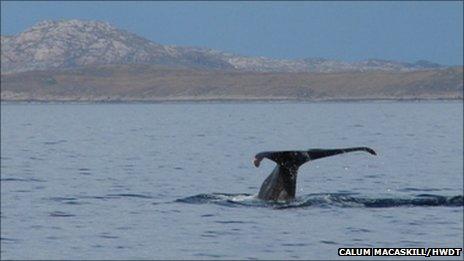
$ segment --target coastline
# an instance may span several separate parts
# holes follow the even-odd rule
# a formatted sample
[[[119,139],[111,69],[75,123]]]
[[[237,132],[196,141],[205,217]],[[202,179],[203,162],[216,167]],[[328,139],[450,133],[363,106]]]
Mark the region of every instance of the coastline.
[[[93,67],[80,70],[62,71],[43,71],[19,73],[14,75],[2,75],[0,99],[4,101],[43,102],[139,103],[186,102],[300,102],[328,102],[333,101],[338,102],[382,100],[462,100],[462,67],[439,70],[408,72],[370,72],[317,74],[311,73],[261,73],[241,72],[178,70],[164,68],[148,67],[143,70],[128,66]]]
[[[159,104],[182,103],[367,103],[373,102],[378,103],[412,102],[464,102],[462,97],[448,98],[450,97],[389,97],[355,98],[324,98],[306,99],[283,97],[219,97],[170,97],[168,98],[144,99],[1,99],[0,104]]]

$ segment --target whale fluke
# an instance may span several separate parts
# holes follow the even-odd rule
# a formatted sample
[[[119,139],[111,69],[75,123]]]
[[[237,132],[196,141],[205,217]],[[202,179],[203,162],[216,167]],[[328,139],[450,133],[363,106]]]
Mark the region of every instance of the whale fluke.
[[[351,147],[353,148],[331,149],[312,149],[305,151],[275,151],[261,152],[255,155],[253,163],[257,167],[259,167],[261,161],[265,158],[273,161],[277,164],[272,172],[263,183],[258,194],[258,198],[265,200],[290,200],[294,198],[295,194],[297,173],[300,166],[310,161],[322,158],[350,152],[361,151],[367,152],[373,155],[377,155],[373,149],[366,147]]]

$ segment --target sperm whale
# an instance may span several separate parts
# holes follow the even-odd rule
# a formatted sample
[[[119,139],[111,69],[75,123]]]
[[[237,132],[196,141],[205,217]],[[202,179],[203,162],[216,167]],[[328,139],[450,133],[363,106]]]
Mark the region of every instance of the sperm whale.
[[[351,147],[353,148],[331,149],[312,149],[305,151],[271,151],[261,152],[255,155],[253,162],[256,167],[259,167],[261,161],[265,158],[274,161],[277,165],[271,173],[265,180],[262,185],[258,194],[258,198],[264,200],[279,200],[287,201],[295,198],[296,182],[299,167],[310,161],[322,158],[350,152],[364,151],[376,156],[376,152],[372,149],[367,147]]]

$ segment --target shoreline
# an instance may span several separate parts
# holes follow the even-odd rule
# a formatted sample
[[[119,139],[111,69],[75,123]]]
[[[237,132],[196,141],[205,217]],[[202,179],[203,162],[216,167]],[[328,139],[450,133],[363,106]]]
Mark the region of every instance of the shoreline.
[[[1,99],[0,104],[155,104],[178,103],[358,103],[369,102],[382,103],[405,102],[463,102],[464,100],[462,97],[454,98],[431,98],[418,98],[414,97],[394,98],[334,98],[312,99],[284,98],[274,97],[276,98],[259,98],[255,97],[247,98],[242,97],[240,98],[205,98],[196,98],[188,97],[180,98],[139,99],[112,99],[108,100],[100,99]]]

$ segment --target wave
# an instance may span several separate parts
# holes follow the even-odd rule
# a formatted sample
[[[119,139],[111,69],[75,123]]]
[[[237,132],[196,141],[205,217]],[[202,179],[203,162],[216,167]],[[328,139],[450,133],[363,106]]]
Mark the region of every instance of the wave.
[[[336,207],[369,208],[408,207],[429,207],[434,206],[457,207],[464,206],[464,199],[463,195],[453,196],[445,196],[429,194],[421,194],[408,198],[373,198],[356,196],[354,193],[336,193],[310,194],[298,197],[291,201],[264,201],[257,198],[256,195],[246,194],[210,193],[212,194],[200,194],[184,198],[178,199],[174,202],[194,204],[215,204],[233,207],[243,206],[254,207],[266,207],[280,209],[310,207],[325,207],[332,206]]]

